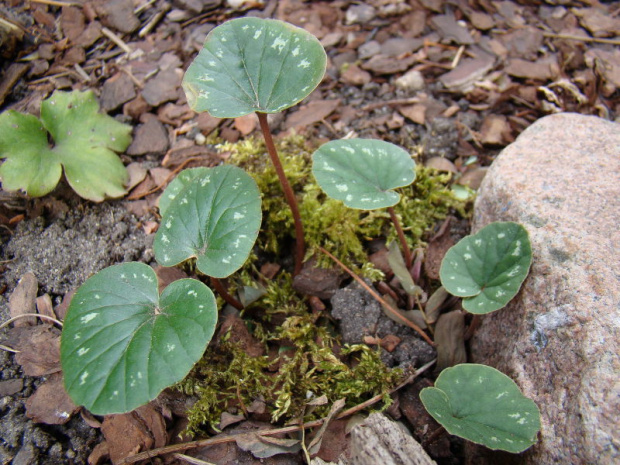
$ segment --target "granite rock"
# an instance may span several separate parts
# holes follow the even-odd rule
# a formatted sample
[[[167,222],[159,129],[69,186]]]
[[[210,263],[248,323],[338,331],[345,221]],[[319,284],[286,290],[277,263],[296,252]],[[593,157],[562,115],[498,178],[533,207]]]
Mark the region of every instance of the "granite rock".
[[[620,462],[620,376],[620,229],[620,125],[596,117],[565,113],[545,117],[533,124],[497,157],[482,183],[475,207],[474,232],[493,221],[513,221],[521,223],[529,231],[533,252],[533,265],[520,293],[504,310],[485,316],[471,343],[473,362],[488,364],[504,372],[518,383],[525,395],[533,399],[541,410],[542,426],[539,443],[516,458],[518,463],[529,464],[565,463],[587,463],[608,464]],[[495,456],[475,463],[500,463]]]

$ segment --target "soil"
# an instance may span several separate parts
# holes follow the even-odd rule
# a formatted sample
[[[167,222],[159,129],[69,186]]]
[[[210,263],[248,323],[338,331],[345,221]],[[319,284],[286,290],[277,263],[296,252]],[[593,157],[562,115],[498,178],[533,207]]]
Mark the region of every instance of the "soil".
[[[438,157],[449,161],[448,169],[475,189],[486,165],[529,124],[550,111],[571,110],[617,120],[620,110],[617,75],[620,64],[611,42],[618,34],[617,22],[604,31],[587,20],[599,10],[617,21],[618,6],[585,2],[523,2],[431,1],[313,2],[287,1],[249,2],[240,10],[218,1],[97,1],[81,1],[79,8],[34,2],[27,8],[12,0],[0,9],[0,17],[20,26],[20,35],[1,30],[2,48],[0,108],[37,113],[41,100],[57,89],[94,89],[107,112],[137,128],[125,162],[140,163],[146,172],[128,198],[96,204],[80,200],[64,185],[43,199],[34,200],[0,191],[1,269],[0,320],[9,318],[8,300],[21,277],[32,271],[38,282],[38,295],[48,294],[57,313],[66,307],[65,298],[96,271],[113,264],[135,260],[154,265],[152,248],[155,195],[148,192],[162,185],[178,166],[212,165],[220,159],[203,140],[217,127],[222,138],[233,142],[254,131],[256,124],[198,118],[188,109],[174,69],[185,69],[214,24],[245,14],[275,16],[305,27],[324,42],[330,61],[325,82],[300,106],[272,120],[276,133],[295,129],[315,140],[330,140],[352,132],[359,137],[380,138],[417,151],[421,164]],[[60,426],[34,422],[26,416],[25,403],[45,378],[25,375],[13,355],[0,350],[0,461],[15,464],[84,464],[102,438],[101,428],[91,428],[79,413]],[[388,319],[374,300],[355,283],[338,290],[329,302],[345,343],[363,343],[365,336],[398,336],[400,344],[394,352],[382,351],[388,366],[418,367],[435,357],[434,351],[410,330]],[[424,418],[408,425],[419,440],[429,439],[431,421],[415,400],[427,378],[407,387],[401,394],[401,408],[392,409],[393,417]],[[440,434],[426,448],[439,463],[462,463],[462,441]],[[422,74],[421,88],[395,84],[410,67]],[[233,446],[226,444],[229,463],[256,463],[249,454]],[[542,77],[528,66],[552,56],[558,70]],[[116,61],[123,53],[118,41],[100,33],[102,24],[118,36],[121,44],[143,53]],[[590,42],[552,37],[568,31],[597,40]],[[464,234],[466,220],[453,222],[453,240]],[[476,59],[491,54],[496,64],[484,71]],[[455,19],[468,23],[473,42],[463,36]],[[470,73],[458,67],[457,52],[475,68]],[[402,67],[385,70],[379,62],[385,56]],[[388,40],[396,37],[422,41],[418,47]],[[466,89],[452,84],[459,78],[477,83]],[[549,34],[520,34],[528,26]],[[517,72],[512,63],[522,59],[527,63]],[[139,31],[152,21],[154,26],[139,36]],[[293,463],[280,457],[268,463]],[[158,21],[152,20],[160,12],[169,13]],[[447,75],[458,68],[464,76]],[[21,58],[32,56],[25,68]],[[130,13],[112,14],[115,8]],[[116,81],[130,82],[117,88]],[[294,117],[304,124],[292,125]]]

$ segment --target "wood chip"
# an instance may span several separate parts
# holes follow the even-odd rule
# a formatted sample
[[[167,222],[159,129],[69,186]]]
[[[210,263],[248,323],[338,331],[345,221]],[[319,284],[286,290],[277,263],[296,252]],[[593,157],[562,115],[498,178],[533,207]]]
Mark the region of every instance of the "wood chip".
[[[304,105],[296,112],[288,116],[284,124],[284,129],[299,128],[313,124],[322,120],[332,113],[340,105],[341,101],[339,98],[335,100],[316,100]]]
[[[480,129],[480,140],[483,144],[492,145],[506,145],[514,140],[512,136],[512,129],[506,117],[502,115],[490,114],[485,117]]]
[[[256,113],[250,113],[250,114],[235,118],[234,123],[235,128],[244,136],[248,135],[254,131],[258,124],[258,119]]]

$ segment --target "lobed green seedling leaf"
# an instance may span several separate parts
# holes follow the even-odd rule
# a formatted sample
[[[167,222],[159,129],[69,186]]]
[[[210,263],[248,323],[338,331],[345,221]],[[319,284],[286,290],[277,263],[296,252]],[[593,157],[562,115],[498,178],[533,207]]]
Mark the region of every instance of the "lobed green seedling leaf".
[[[202,171],[192,171],[180,184],[191,178],[184,187],[179,189],[179,184],[173,184],[171,189],[167,188],[162,197],[166,197],[170,203],[165,205],[161,225],[155,236],[154,249],[156,259],[162,266],[173,266],[191,258],[197,258],[196,266],[201,272],[213,277],[222,278],[227,277],[242,266],[247,259],[257,237],[261,222],[261,203],[259,190],[254,180],[240,168],[228,165],[224,165]]]
[[[23,190],[29,195],[35,197],[42,196],[53,190],[60,179],[63,169],[67,180],[78,195],[89,200],[101,201],[106,197],[118,197],[126,194],[125,185],[128,180],[128,174],[122,162],[114,152],[124,152],[131,140],[131,127],[120,123],[106,115],[98,113],[99,105],[92,91],[81,92],[77,91],[67,92],[56,91],[50,98],[41,103],[41,119],[10,110],[0,114],[0,158],[6,159],[0,168],[3,188],[7,190]],[[50,147],[48,141],[48,130],[55,145]]]
[[[521,452],[534,444],[540,427],[540,413],[535,403],[523,395],[517,385],[508,377],[494,368],[476,364],[460,364],[442,371],[435,383],[435,387],[424,388],[420,393],[420,399],[427,410],[449,433],[466,439],[494,450],[502,450],[514,453]]]
[[[239,117],[253,112],[274,113],[279,112],[298,103],[315,89],[323,77],[326,69],[326,54],[320,42],[311,34],[302,29],[281,21],[248,17],[228,21],[212,30],[208,35],[202,50],[188,69],[183,80],[183,85],[190,107],[197,111],[207,111],[213,116],[223,118]]]
[[[61,340],[61,360],[66,390],[75,403],[84,406],[93,413],[101,415],[131,411],[155,398],[163,389],[183,379],[202,356],[213,334],[217,320],[215,297],[210,289],[200,282],[192,279],[184,279],[173,282],[159,296],[157,276],[150,266],[133,262],[109,267],[92,276],[78,290],[72,299],[64,325]]]
[[[325,144],[312,154],[313,162],[312,171],[319,185],[329,197],[342,201],[349,207],[358,209],[369,210],[393,206],[399,202],[401,196],[392,189],[410,185],[415,180],[415,164],[408,152],[393,144],[378,140],[362,139],[335,140]]]
[[[488,225],[475,234],[464,238],[448,250],[441,264],[440,277],[442,284],[449,293],[463,298],[463,309],[475,314],[486,314],[503,308],[518,292],[529,271],[532,259],[532,253],[528,233],[521,225],[511,222],[496,222]]]

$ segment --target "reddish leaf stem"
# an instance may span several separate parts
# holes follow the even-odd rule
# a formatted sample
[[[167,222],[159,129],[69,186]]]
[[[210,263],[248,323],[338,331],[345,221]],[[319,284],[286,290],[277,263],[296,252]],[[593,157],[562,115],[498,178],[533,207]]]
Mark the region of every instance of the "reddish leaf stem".
[[[388,207],[388,211],[390,215],[392,223],[393,223],[396,230],[402,248],[406,266],[408,270],[411,268],[413,261],[412,255],[410,250],[407,244],[403,229],[402,228],[394,210],[393,207]]]
[[[212,277],[211,276],[210,280],[213,287],[226,302],[234,307],[238,310],[243,310],[244,308],[241,302],[240,302],[231,295],[228,292],[223,284],[220,279]]]
[[[287,179],[281,162],[276,149],[270,130],[267,119],[267,114],[259,112],[257,114],[268,152],[274,166],[293,216],[295,228],[296,242],[296,253],[294,275],[297,275],[301,270],[303,260],[305,251],[304,234],[301,218],[295,195]]]

